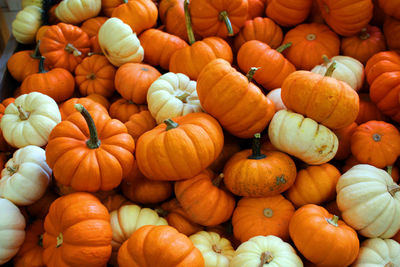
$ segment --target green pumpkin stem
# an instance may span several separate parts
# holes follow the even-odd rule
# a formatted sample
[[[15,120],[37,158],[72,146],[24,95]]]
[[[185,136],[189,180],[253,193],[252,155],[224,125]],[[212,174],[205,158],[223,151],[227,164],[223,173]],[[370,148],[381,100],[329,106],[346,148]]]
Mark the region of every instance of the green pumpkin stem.
[[[69,43],[65,46],[64,50],[68,52],[68,53],[72,53],[73,55],[77,57],[82,55],[82,52],[77,49],[73,44]]]
[[[43,234],[42,234],[38,236],[38,245],[43,248]]]
[[[231,22],[230,21],[229,16],[227,12],[228,11],[222,11],[219,15],[219,20],[224,21],[227,28],[228,34],[228,36],[233,36],[234,34]]]
[[[394,166],[391,165],[387,166],[387,172],[391,177],[392,175],[392,173],[393,167]]]
[[[272,260],[273,262],[273,256],[271,252],[267,251],[266,251],[262,253],[260,257],[260,265],[259,263],[258,267],[262,267],[266,264],[269,264]]]
[[[103,55],[104,57],[104,54],[100,52],[89,52],[88,55],[89,57],[95,55]]]
[[[41,57],[39,48],[40,46],[40,40],[39,40],[36,45],[35,48],[35,49],[31,55],[30,56],[35,59],[40,59],[40,55]]]
[[[41,56],[39,58],[39,69],[38,73],[44,73],[49,72],[45,70],[44,63],[45,57]]]
[[[249,156],[248,159],[253,159],[257,160],[262,159],[266,157],[266,155],[261,153],[261,147],[260,140],[261,136],[260,133],[256,133],[254,136],[252,146],[252,155]]]
[[[332,63],[327,70],[324,75],[326,77],[331,77],[333,73],[336,68],[336,61],[334,60],[333,59]]]
[[[337,215],[333,215],[333,217],[329,219],[326,219],[328,223],[334,226],[338,227],[338,223],[339,217]]]
[[[329,64],[330,62],[329,58],[327,57],[329,56],[323,55],[322,58],[325,64]]]
[[[183,92],[183,93],[177,96],[174,96],[177,98],[181,101],[186,103],[186,98],[191,95],[191,94],[187,92]]]
[[[370,34],[367,32],[367,28],[363,28],[361,31],[360,36],[359,34],[359,38],[363,40],[368,40],[366,39],[370,38]]]
[[[99,147],[100,147],[101,142],[98,138],[97,130],[93,119],[89,112],[84,107],[83,105],[79,104],[75,104],[75,109],[79,111],[82,115],[86,121],[89,129],[90,137],[88,141],[86,142],[87,146],[91,149],[95,149]]]
[[[56,242],[56,248],[60,247],[62,245],[63,241],[63,233],[62,235],[61,231],[57,237]]]
[[[171,119],[166,119],[168,120],[164,120],[164,123],[167,125],[166,130],[166,131],[177,128],[180,125],[178,124]]]
[[[10,176],[16,173],[17,171],[17,167],[11,166],[7,166],[6,169],[9,173]]]
[[[221,183],[224,178],[224,174],[222,173],[220,174],[218,174],[220,175],[212,180],[212,184],[217,187],[219,187]]]
[[[248,82],[252,82],[253,78],[254,75],[257,70],[261,68],[259,67],[251,67],[247,74],[246,75],[246,76],[248,80]]]
[[[24,110],[21,106],[17,106],[18,112],[19,112],[19,116],[20,120],[28,120],[30,115],[30,113]]]
[[[276,50],[277,51],[280,53],[281,53],[292,45],[292,42],[290,42],[285,44],[284,44],[278,47]]]
[[[123,0],[123,1],[125,4],[128,3],[129,0]]]
[[[188,36],[189,44],[191,45],[196,42],[194,35],[191,20],[189,9],[189,0],[185,0],[184,2],[184,6],[185,20],[186,28]]]
[[[390,194],[394,197],[396,193],[400,191],[400,186],[394,183],[393,184],[388,186],[387,189]]]

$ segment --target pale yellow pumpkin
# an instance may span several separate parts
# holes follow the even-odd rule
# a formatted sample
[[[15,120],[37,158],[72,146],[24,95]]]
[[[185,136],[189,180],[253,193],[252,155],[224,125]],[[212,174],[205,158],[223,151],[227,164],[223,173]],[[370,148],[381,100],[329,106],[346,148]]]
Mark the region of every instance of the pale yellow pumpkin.
[[[287,153],[300,159],[306,163],[312,165],[317,165],[325,163],[332,159],[336,154],[338,147],[338,138],[331,130],[309,118],[305,118],[300,114],[285,110],[281,110],[276,112],[269,126],[268,133],[271,143],[279,150]]]
[[[377,237],[384,238],[389,238],[395,235],[400,228],[400,186],[393,182],[392,178],[386,171],[367,164],[360,164],[354,166],[340,177],[336,186],[337,197],[336,199],[338,207],[342,214],[342,218],[346,223],[365,237],[373,238]]]
[[[41,9],[43,0],[22,0],[21,3],[22,9],[23,9],[28,6],[30,5],[34,5],[40,7]]]
[[[16,17],[12,23],[12,33],[15,38],[19,43],[26,44],[31,44],[35,43],[36,34],[38,30],[42,24],[42,9],[35,5],[29,5],[17,13]]]
[[[275,106],[275,110],[278,111],[283,109],[287,109],[287,108],[284,104],[281,97],[281,88],[277,88],[270,91],[266,96],[268,98],[273,102]]]
[[[212,232],[200,231],[190,236],[189,238],[198,249],[199,249],[203,256],[205,264],[204,267],[229,267],[230,262],[234,254],[234,250],[229,240],[220,236],[218,233]]]
[[[143,61],[144,55],[144,51],[136,34],[132,31],[131,27],[118,18],[113,17],[107,20],[100,28],[98,34],[98,41],[103,53],[107,58],[113,65],[118,67],[125,63],[131,62],[138,63]]]
[[[395,267],[400,266],[400,244],[394,240],[390,239],[372,238],[366,240],[362,242],[360,247],[359,254],[356,260],[351,266],[354,267]]]
[[[55,9],[55,14],[57,18],[61,21],[65,23],[74,24],[76,25],[90,18],[94,17],[98,15],[101,9],[101,0],[63,0]]]
[[[154,81],[148,90],[147,97],[148,108],[158,124],[163,123],[163,121],[167,119],[185,115],[189,113],[202,112],[196,89],[196,81],[192,81],[188,76],[180,73],[177,74],[169,72],[159,77],[156,81]]]

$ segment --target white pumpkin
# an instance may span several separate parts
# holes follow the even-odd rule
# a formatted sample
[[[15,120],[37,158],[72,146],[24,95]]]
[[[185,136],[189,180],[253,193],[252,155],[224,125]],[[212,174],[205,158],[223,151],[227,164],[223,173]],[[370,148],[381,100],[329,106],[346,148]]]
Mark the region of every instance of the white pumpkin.
[[[43,146],[47,144],[49,135],[52,130],[61,120],[61,115],[57,103],[50,97],[44,94],[37,92],[30,92],[32,93],[22,95],[16,98],[14,103],[8,105],[1,120],[0,126],[5,139],[11,146],[19,148],[29,145]]]
[[[22,0],[21,3],[22,9],[23,9],[28,6],[30,5],[34,5],[40,7],[42,7],[42,4],[43,0]]]
[[[61,21],[65,23],[74,24],[76,25],[90,18],[94,17],[98,15],[101,9],[101,0],[62,0],[59,4],[55,9],[55,14],[57,18]]]
[[[395,267],[400,266],[400,244],[392,239],[387,239],[373,238],[365,240],[361,244],[359,254],[356,260],[351,266],[354,267]]]
[[[236,250],[230,264],[230,267],[254,267],[258,266],[279,267],[283,266],[292,267],[302,267],[303,264],[300,258],[290,244],[283,241],[278,237],[271,235],[267,236],[256,236],[241,244]]]
[[[199,249],[203,256],[205,263],[204,267],[229,267],[230,262],[234,254],[234,250],[229,240],[220,236],[218,233],[212,232],[200,231],[190,236],[189,238],[195,246]]]
[[[395,235],[400,228],[400,186],[394,183],[392,178],[386,171],[367,164],[360,164],[354,166],[340,177],[336,186],[337,197],[336,201],[339,209],[341,211],[343,220],[362,235],[371,238],[377,237],[384,238],[389,238]]]
[[[334,60],[336,63],[336,67],[331,76],[332,77],[347,83],[355,90],[358,91],[362,87],[364,80],[364,67],[362,63],[356,59],[346,56],[333,56],[330,60],[326,57],[324,57],[324,63],[320,65],[315,66],[310,72],[318,73],[324,75]]]
[[[25,238],[25,226],[26,224],[24,216],[21,213],[17,206],[8,200],[0,197],[0,265],[6,263],[16,254],[23,243]]]
[[[278,111],[283,109],[287,109],[287,108],[284,104],[281,97],[281,88],[277,88],[270,91],[266,96],[268,98],[273,102],[275,106],[275,110]]]
[[[29,145],[25,147],[18,149],[7,163],[1,173],[0,186],[0,196],[9,200],[18,205],[28,205],[32,204],[41,198],[45,192],[51,179],[51,175],[52,171],[46,162],[45,150],[36,146]]]
[[[30,44],[35,43],[36,34],[39,28],[42,24],[42,9],[35,5],[29,5],[17,13],[16,17],[12,23],[12,31],[13,35],[18,42],[24,44]]]
[[[118,67],[125,63],[131,62],[138,63],[143,61],[144,55],[144,51],[136,34],[132,30],[130,26],[118,18],[114,17],[108,19],[100,28],[98,34],[98,41],[103,53],[107,58],[113,65]]]
[[[300,114],[285,110],[281,110],[276,112],[270,123],[268,131],[269,138],[273,146],[274,146],[279,150],[287,153],[300,159],[306,163],[312,165],[319,165],[330,161],[336,154],[338,147],[338,138],[331,130],[309,118],[305,118]]]
[[[188,76],[180,73],[177,74],[169,72],[159,77],[156,81],[154,81],[148,90],[147,97],[148,108],[158,124],[163,123],[164,120],[196,112],[202,112],[196,89],[196,81],[192,81]]]

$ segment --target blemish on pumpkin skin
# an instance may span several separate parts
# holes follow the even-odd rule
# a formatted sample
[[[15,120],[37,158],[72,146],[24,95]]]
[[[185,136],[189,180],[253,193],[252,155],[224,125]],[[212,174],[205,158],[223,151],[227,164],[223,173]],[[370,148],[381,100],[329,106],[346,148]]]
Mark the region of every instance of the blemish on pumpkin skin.
[[[316,153],[323,154],[324,150],[325,151],[327,147],[327,145],[323,145],[315,151],[318,152]]]
[[[269,191],[274,191],[274,190],[282,185],[286,184],[287,180],[286,180],[284,175],[280,175],[282,176],[277,176],[275,182],[275,184],[269,188],[271,190]]]

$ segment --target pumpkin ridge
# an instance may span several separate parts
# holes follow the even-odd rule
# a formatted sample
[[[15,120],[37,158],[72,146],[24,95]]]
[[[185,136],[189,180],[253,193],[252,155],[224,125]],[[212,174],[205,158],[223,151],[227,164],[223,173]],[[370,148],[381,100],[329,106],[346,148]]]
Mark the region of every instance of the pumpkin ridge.
[[[190,132],[187,131],[186,127],[182,127],[182,129],[183,131],[194,148],[196,147],[192,139],[197,137],[197,135],[191,136]],[[194,149],[196,157],[196,162],[200,162],[200,165],[201,167],[204,166],[203,158],[201,157],[200,157],[198,149]],[[199,128],[199,131],[202,131],[201,127],[200,127],[196,125],[197,128]],[[193,123],[191,126],[195,126]],[[214,146],[214,141],[213,144]]]
[[[343,84],[339,84],[341,85],[341,89],[339,95],[336,99],[336,101],[335,105],[331,108],[330,113],[325,117],[327,118],[320,123],[322,124],[326,123],[325,122],[330,120],[332,115],[336,110],[336,108],[340,103],[343,95],[345,91],[345,86],[344,88]],[[331,78],[334,79],[336,78]]]
[[[167,153],[169,153],[169,149],[165,149],[166,157],[167,155],[166,159],[168,160],[168,165],[171,166],[175,173],[173,176],[177,176],[178,173],[176,173],[176,167],[172,164],[174,164],[172,160],[171,162],[171,158],[169,154]],[[167,139],[168,132],[165,132],[163,135],[162,142],[165,146],[168,143],[166,139]],[[150,154],[152,153],[148,153],[148,155]],[[153,160],[155,159],[151,159],[149,160]]]

